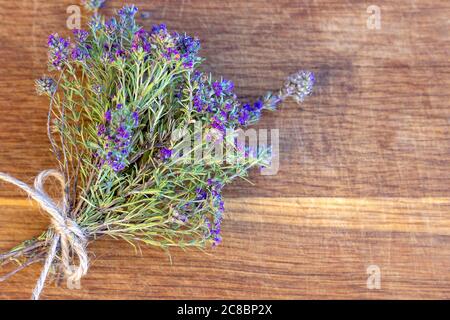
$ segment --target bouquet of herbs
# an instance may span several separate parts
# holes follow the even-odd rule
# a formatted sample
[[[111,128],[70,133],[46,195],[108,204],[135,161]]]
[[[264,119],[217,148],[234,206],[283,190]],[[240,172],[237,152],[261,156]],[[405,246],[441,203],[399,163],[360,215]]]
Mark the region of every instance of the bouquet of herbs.
[[[239,142],[237,129],[257,122],[263,110],[273,110],[289,96],[301,101],[311,93],[315,78],[311,72],[299,72],[289,78],[278,94],[269,93],[252,104],[241,103],[233,92],[234,87],[231,81],[213,77],[199,69],[203,60],[199,55],[200,40],[183,33],[169,32],[165,25],[155,25],[148,31],[135,22],[137,7],[128,5],[119,10],[116,17],[107,20],[96,12],[104,1],[88,1],[87,5],[95,10],[87,30],[74,30],[72,40],[53,33],[48,39],[50,77],[45,76],[36,81],[38,93],[49,97],[48,135],[60,170],[43,172],[37,179],[34,190],[2,173],[0,178],[15,184],[29,193],[52,217],[53,227],[38,237],[22,244],[0,257],[0,262],[18,261],[20,267],[11,274],[34,262],[46,260],[42,286],[34,293],[37,298],[48,273],[62,272],[77,280],[86,273],[88,264],[85,249],[89,241],[105,235],[125,240],[134,245],[144,244],[162,248],[179,247],[183,248],[216,246],[222,241],[221,230],[224,208],[222,189],[236,178],[244,178],[252,167],[267,166],[270,162],[271,152],[269,147],[250,148]],[[58,178],[63,186],[63,204],[55,205],[43,191],[43,183],[49,175]],[[226,162],[213,151],[218,144],[227,152]],[[192,148],[190,136],[199,138]],[[69,266],[79,263],[75,268]]]

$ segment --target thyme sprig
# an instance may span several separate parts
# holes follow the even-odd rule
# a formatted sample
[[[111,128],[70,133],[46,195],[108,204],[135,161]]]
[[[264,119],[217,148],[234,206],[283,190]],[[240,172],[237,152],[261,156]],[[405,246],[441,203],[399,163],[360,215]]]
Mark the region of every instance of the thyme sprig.
[[[257,122],[263,110],[273,110],[288,97],[293,96],[300,102],[313,91],[314,75],[310,72],[300,72],[289,78],[284,88],[277,94],[269,93],[252,104],[242,104],[234,93],[234,83],[202,72],[200,68],[203,59],[199,56],[200,40],[181,33],[170,33],[164,24],[153,26],[152,30],[146,30],[135,22],[136,6],[126,6],[118,11],[118,15],[107,20],[96,12],[104,1],[88,1],[86,5],[95,12],[87,30],[75,30],[73,40],[53,34],[48,38],[49,56],[49,69],[53,77],[46,76],[36,81],[38,93],[48,96],[50,102],[48,134],[55,155],[66,182],[65,190],[69,198],[70,215],[91,240],[106,236],[127,241],[134,246],[144,244],[164,249],[217,246],[221,241],[221,226],[224,211],[223,188],[237,178],[245,178],[251,168],[266,166],[270,160],[270,148],[249,149],[237,143],[237,139],[223,139],[225,133]],[[23,243],[0,257],[0,263],[19,262],[19,269],[43,259],[53,234],[51,229],[38,237]],[[186,139],[174,139],[174,132],[182,130],[184,136],[196,136],[199,124],[204,138],[188,152],[185,148]],[[213,154],[203,151],[220,142],[231,154],[226,161],[215,158]],[[195,156],[200,149],[203,155],[200,160]]]

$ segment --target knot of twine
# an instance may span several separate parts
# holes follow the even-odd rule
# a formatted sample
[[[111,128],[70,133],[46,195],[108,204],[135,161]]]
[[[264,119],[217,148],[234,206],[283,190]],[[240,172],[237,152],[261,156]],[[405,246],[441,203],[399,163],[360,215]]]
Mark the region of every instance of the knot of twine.
[[[29,197],[36,201],[45,212],[50,216],[54,232],[42,272],[38,280],[32,295],[32,300],[38,300],[41,293],[44,287],[46,279],[58,251],[58,244],[60,244],[61,253],[61,257],[64,273],[68,281],[75,283],[80,281],[83,276],[87,273],[89,266],[88,256],[86,251],[87,243],[87,239],[83,232],[74,220],[68,217],[68,199],[65,187],[65,180],[63,175],[59,172],[55,170],[47,170],[41,172],[35,179],[33,188],[25,183],[6,174],[0,172],[0,180],[10,183],[18,187],[27,193]],[[44,190],[44,184],[49,177],[54,177],[61,183],[63,192],[63,200],[61,205],[57,205]],[[73,266],[71,263],[74,253],[78,258],[78,265]]]

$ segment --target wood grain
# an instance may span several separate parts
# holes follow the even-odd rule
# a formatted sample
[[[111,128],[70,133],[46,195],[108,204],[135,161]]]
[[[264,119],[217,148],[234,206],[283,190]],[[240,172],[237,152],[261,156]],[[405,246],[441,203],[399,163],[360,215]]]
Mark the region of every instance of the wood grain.
[[[151,13],[151,19],[141,21],[145,26],[165,22],[170,28],[197,35],[202,39],[203,55],[207,58],[206,69],[234,80],[240,97],[251,100],[268,90],[278,88],[286,75],[302,67],[317,72],[318,83],[314,96],[300,107],[287,102],[278,113],[266,114],[258,128],[280,129],[280,172],[273,176],[250,175],[255,185],[239,182],[226,190],[227,219],[224,224],[224,245],[207,253],[171,251],[172,264],[164,252],[142,247],[142,254],[136,254],[128,244],[107,239],[99,240],[90,247],[93,265],[80,290],[69,290],[51,285],[44,291],[43,298],[53,299],[278,298],[369,299],[450,298],[450,67],[449,2],[445,0],[426,0],[373,1],[381,10],[382,30],[369,30],[366,26],[368,4],[355,0],[281,1],[259,0],[237,1],[153,1],[135,1],[140,9]],[[66,27],[66,8],[72,1],[0,1],[0,169],[28,182],[41,170],[55,166],[45,134],[46,101],[34,95],[33,80],[45,72],[45,39],[52,32],[69,33]],[[0,251],[42,232],[49,221],[13,187],[0,183]],[[0,286],[0,299],[28,298],[40,270],[36,264]],[[378,265],[381,270],[381,290],[369,290],[366,286],[368,265]],[[107,15],[120,6],[120,1],[108,1]]]

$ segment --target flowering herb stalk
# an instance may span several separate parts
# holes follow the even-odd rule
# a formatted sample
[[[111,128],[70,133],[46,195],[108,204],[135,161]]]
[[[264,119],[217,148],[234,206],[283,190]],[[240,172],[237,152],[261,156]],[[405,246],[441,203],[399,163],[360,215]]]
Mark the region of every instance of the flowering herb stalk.
[[[241,103],[235,94],[233,82],[222,79],[217,79],[199,70],[203,59],[199,56],[200,44],[198,39],[182,33],[172,33],[163,25],[157,25],[146,31],[134,21],[138,9],[133,5],[122,7],[116,16],[106,20],[96,12],[105,1],[86,1],[85,6],[95,11],[87,30],[75,30],[71,39],[52,34],[48,39],[50,77],[46,76],[36,81],[37,92],[50,99],[49,137],[63,177],[68,216],[89,241],[107,235],[117,239],[123,239],[134,245],[145,244],[165,249],[216,246],[222,241],[221,231],[224,209],[223,188],[237,178],[244,178],[252,167],[266,166],[270,158],[270,149],[249,150],[236,143],[236,139],[221,139],[226,132],[256,123],[264,110],[274,110],[290,95],[300,102],[310,94],[315,80],[312,72],[300,72],[290,77],[278,94],[269,93],[253,103]],[[44,260],[56,231],[52,228],[36,238],[25,242],[0,258],[5,262],[17,261],[21,266]],[[192,124],[199,124],[206,137],[198,146],[179,157],[174,156],[183,148],[182,141],[173,138],[173,133],[183,127],[184,134],[195,135]],[[203,150],[216,141],[224,142],[226,149],[234,151],[231,162],[216,161],[209,155],[199,161],[193,161],[196,150]],[[57,245],[53,271],[58,273],[57,262],[62,259],[60,245]]]

